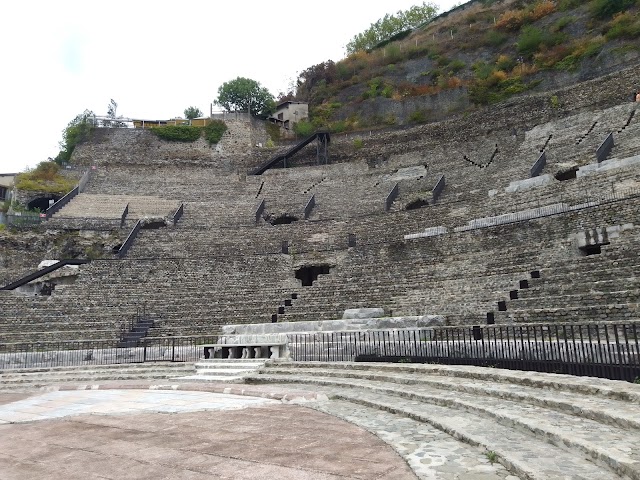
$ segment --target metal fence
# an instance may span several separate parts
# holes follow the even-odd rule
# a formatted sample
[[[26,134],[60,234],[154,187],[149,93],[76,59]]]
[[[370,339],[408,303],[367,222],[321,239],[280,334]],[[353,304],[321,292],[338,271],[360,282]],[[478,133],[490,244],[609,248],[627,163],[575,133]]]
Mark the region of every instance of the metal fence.
[[[257,208],[255,212],[255,222],[257,223],[265,209],[266,205],[266,201],[267,200],[263,199],[262,200]]]
[[[603,161],[605,161],[611,152],[614,146],[614,140],[613,133],[609,133],[609,134],[597,150],[596,153],[597,162],[600,163]]]
[[[386,198],[385,203],[385,211],[388,211],[391,207],[397,197],[398,197],[399,193],[399,185],[400,184],[396,183]]]
[[[17,212],[15,213],[6,215],[6,224],[13,226],[24,226],[39,225],[44,219],[41,214],[35,213]]]
[[[460,365],[469,365],[576,375],[583,375],[630,381],[640,378],[640,323],[622,324],[499,325],[400,330],[359,331],[343,332],[316,332],[308,334],[290,334],[289,345],[294,361],[362,361],[436,363]]]
[[[177,223],[182,217],[184,213],[184,204],[183,202],[173,215],[173,225],[175,226]]]
[[[122,364],[165,361],[176,362],[190,362],[198,360],[202,355],[202,349],[196,346],[205,343],[216,343],[217,335],[208,337],[176,337],[160,339],[152,339],[148,338],[140,340],[140,346],[134,347],[117,347],[118,340],[109,340],[58,342],[24,343],[20,344],[0,344],[0,369],[31,368],[47,368],[54,367]]]
[[[640,322],[623,323],[579,324],[537,324],[440,327],[416,329],[296,333],[287,334],[289,348],[294,361],[357,361],[435,363],[457,365],[468,365],[597,377],[629,381],[640,379]],[[165,361],[177,362],[198,360],[203,354],[198,345],[217,343],[218,336],[197,337],[143,338],[138,347],[117,347],[117,340],[102,341],[54,342],[15,344],[0,344],[0,369],[114,364]]]
[[[432,202],[434,202],[435,203],[441,194],[445,187],[445,176],[443,173],[439,178],[434,187],[432,191]]]
[[[547,161],[547,159],[546,152],[542,152],[540,156],[539,156],[537,160],[531,168],[530,173],[530,177],[532,178],[540,175],[540,174],[546,165]]]
[[[127,203],[127,204],[125,207],[121,216],[120,224],[120,228],[123,228],[125,224],[129,211],[129,203]]]
[[[316,204],[315,198],[315,194],[313,194],[310,198],[305,206],[304,211],[304,215],[305,221],[309,217],[312,211]]]
[[[124,258],[133,244],[139,232],[142,227],[142,223],[141,220],[138,220],[127,237],[125,241],[119,249],[118,252],[118,258]]]

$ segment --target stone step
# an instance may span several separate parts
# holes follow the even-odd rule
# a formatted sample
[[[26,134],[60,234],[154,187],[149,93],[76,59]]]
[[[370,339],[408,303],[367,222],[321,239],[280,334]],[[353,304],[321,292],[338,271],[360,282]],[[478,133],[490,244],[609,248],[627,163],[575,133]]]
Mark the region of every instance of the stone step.
[[[493,380],[469,379],[461,381],[459,377],[452,377],[444,375],[414,374],[371,369],[359,370],[330,369],[326,368],[287,368],[274,364],[260,371],[266,375],[319,377],[376,382],[399,386],[406,385],[413,387],[425,387],[443,392],[457,392],[527,404],[589,419],[611,426],[640,430],[640,418],[638,414],[638,405],[623,400],[605,399],[590,397],[576,393],[553,390],[516,383],[500,383]],[[256,377],[249,377],[247,381],[254,381]]]
[[[408,367],[381,368],[394,374],[379,373],[380,366],[361,367],[353,364],[325,368],[330,364],[317,363],[312,366],[308,364],[293,364],[285,366],[270,363],[261,375],[248,378],[248,382],[279,383],[288,382],[317,385],[335,395],[336,389],[346,389],[337,396],[353,402],[361,402],[368,396],[395,397],[385,398],[386,404],[373,403],[380,408],[391,405],[396,412],[402,402],[412,407],[417,401],[426,412],[431,412],[434,406],[474,414],[478,417],[516,430],[521,434],[531,435],[538,441],[569,449],[577,456],[587,455],[594,461],[601,462],[620,476],[640,479],[640,456],[633,445],[640,440],[638,406],[640,387],[622,382],[600,381],[542,374],[525,374],[526,378],[518,379],[516,372],[484,373],[487,378],[513,379],[513,385],[500,384],[497,388],[486,382],[474,380],[472,385],[456,386],[453,378],[424,379],[428,368],[416,368],[420,375],[410,375]],[[448,368],[439,371],[471,376],[488,369]],[[557,384],[561,392],[541,390],[550,388]],[[437,419],[458,415],[443,412]],[[589,394],[603,396],[594,402]],[[603,401],[611,396],[617,400]],[[400,413],[410,413],[400,408]]]
[[[534,434],[515,428],[508,422],[498,422],[494,417],[481,415],[477,411],[464,409],[459,405],[442,405],[425,401],[423,397],[413,394],[400,396],[404,389],[393,390],[373,387],[349,386],[338,381],[332,382],[317,379],[300,377],[296,380],[306,380],[305,385],[314,384],[315,389],[326,394],[332,399],[344,400],[352,403],[410,418],[438,429],[467,444],[473,445],[494,453],[495,458],[511,472],[521,478],[550,480],[571,478],[592,479],[617,478],[617,474],[605,466],[596,465],[581,452],[565,450]],[[279,376],[264,379],[271,384],[279,384]],[[499,403],[494,405],[495,410],[502,412]]]
[[[17,369],[1,373],[0,378],[0,390],[30,390],[54,384],[67,383],[92,383],[106,381],[133,380],[146,380],[179,378],[194,371],[193,364],[186,363],[178,367],[144,364],[146,367],[132,368],[126,365],[103,366],[107,368],[101,368],[102,366],[78,367],[69,368],[63,367],[58,367],[47,369],[31,369],[27,372],[21,372]]]
[[[243,383],[246,376],[255,375],[260,369],[264,367],[266,360],[244,359],[209,359],[205,360],[201,360],[195,363],[196,374],[182,377],[182,379],[187,380],[221,382],[234,383]]]
[[[333,400],[326,402],[309,402],[306,406],[342,419],[368,430],[390,445],[402,456],[419,478],[424,479],[444,480],[455,478],[463,479],[518,480],[507,469],[494,458],[492,453],[478,446],[466,444],[428,424],[408,417],[400,417],[395,414],[375,408],[339,400]]]

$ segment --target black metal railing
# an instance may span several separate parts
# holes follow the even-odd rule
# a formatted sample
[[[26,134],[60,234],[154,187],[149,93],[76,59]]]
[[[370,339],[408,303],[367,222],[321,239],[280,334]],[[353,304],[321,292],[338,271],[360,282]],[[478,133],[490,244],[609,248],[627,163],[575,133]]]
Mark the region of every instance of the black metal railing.
[[[304,211],[304,216],[305,220],[308,219],[312,211],[316,204],[315,198],[315,194],[313,194],[310,198],[305,206]]]
[[[598,324],[537,324],[442,327],[416,329],[295,333],[288,334],[289,348],[294,361],[370,361],[435,363],[457,365],[470,365],[597,377],[629,381],[640,379],[640,322],[617,323],[607,322]],[[198,345],[217,342],[217,336],[192,336],[194,337],[141,338],[137,346],[118,346],[119,340],[91,340],[72,342],[48,342],[13,344],[0,344],[0,369],[130,363],[153,361],[194,361],[200,358],[202,352]]]
[[[605,161],[611,152],[614,146],[614,140],[613,133],[609,133],[609,134],[597,150],[596,153],[597,162],[600,163],[603,161]]]
[[[84,190],[90,178],[91,170],[87,170],[83,175],[74,189],[73,189],[48,208],[45,213],[45,217],[47,220],[49,219],[66,205],[76,196]]]
[[[443,173],[439,178],[434,187],[432,191],[432,202],[434,202],[435,203],[441,194],[445,187],[445,176]]]
[[[190,362],[198,360],[202,355],[202,350],[198,345],[217,342],[218,336],[192,337],[144,338],[140,340],[138,346],[117,346],[121,342],[117,339],[23,343],[10,343],[0,344],[0,369],[35,368],[121,364],[164,361],[177,362]]]
[[[0,290],[13,290],[45,275],[46,275],[67,265],[81,265],[90,263],[91,259],[65,259],[26,275],[15,281],[1,288]]]
[[[255,212],[255,219],[256,223],[258,222],[261,216],[265,209],[266,205],[266,201],[267,200],[263,199],[262,200],[257,208]]]
[[[90,169],[86,170],[79,181],[78,184],[79,193],[82,193],[85,189],[87,183],[89,182],[91,175],[92,170],[95,170],[95,166]]]
[[[173,215],[173,225],[175,226],[177,223],[182,217],[184,213],[184,204],[183,202]]]
[[[398,197],[399,193],[399,185],[400,184],[396,183],[386,198],[385,203],[385,211],[388,211],[395,200]]]
[[[118,258],[124,258],[133,244],[142,226],[142,221],[138,220],[127,237],[125,241],[119,249],[118,252]]]
[[[8,225],[17,226],[34,225],[38,225],[47,217],[43,215],[45,214],[18,212],[17,212],[16,213],[8,214],[6,216],[6,221]]]
[[[540,174],[546,165],[547,161],[546,152],[542,152],[534,164],[531,168],[530,173],[530,177],[532,178],[540,175]]]
[[[47,209],[45,213],[46,219],[50,219],[52,215],[56,213],[71,201],[74,197],[78,195],[79,191],[79,186],[77,186],[62,197],[56,202]]]
[[[640,323],[608,323],[604,324],[498,325],[397,330],[337,332],[315,332],[311,334],[289,334],[289,347],[294,361],[375,361],[436,363],[460,365],[490,366],[500,368],[600,377],[620,380],[633,381],[640,377]]]
[[[122,215],[121,214],[120,228],[123,228],[125,224],[125,222],[129,212],[129,204],[128,202],[124,209]]]

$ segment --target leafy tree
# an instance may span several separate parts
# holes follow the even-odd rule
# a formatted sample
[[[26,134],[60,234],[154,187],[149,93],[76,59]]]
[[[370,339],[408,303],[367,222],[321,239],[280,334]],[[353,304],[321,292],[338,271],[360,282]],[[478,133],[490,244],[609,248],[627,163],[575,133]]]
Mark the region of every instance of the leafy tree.
[[[203,115],[202,111],[198,108],[193,106],[191,106],[187,108],[183,112],[186,119],[194,119],[200,117],[204,116]]]
[[[218,97],[215,103],[221,106],[228,111],[246,111],[261,117],[266,117],[275,110],[275,102],[273,97],[267,88],[261,86],[260,83],[254,80],[242,77],[237,77],[236,79],[223,83],[218,89]]]
[[[297,99],[304,99],[309,102],[315,104],[322,103],[323,97],[323,93],[326,93],[326,86],[336,81],[338,77],[336,65],[331,59],[309,67],[300,73],[297,81],[296,96]]]
[[[359,51],[372,49],[382,42],[390,39],[396,35],[404,31],[415,28],[434,18],[438,11],[438,6],[432,3],[423,2],[422,5],[416,5],[404,11],[399,11],[394,15],[387,14],[376,22],[371,24],[369,28],[363,32],[356,35],[352,39],[346,46],[347,53],[352,54]]]
[[[63,131],[63,139],[59,142],[60,150],[54,161],[59,165],[69,161],[75,148],[79,143],[88,138],[94,126],[94,119],[95,115],[93,111],[85,110],[84,112],[76,116],[67,126]]]

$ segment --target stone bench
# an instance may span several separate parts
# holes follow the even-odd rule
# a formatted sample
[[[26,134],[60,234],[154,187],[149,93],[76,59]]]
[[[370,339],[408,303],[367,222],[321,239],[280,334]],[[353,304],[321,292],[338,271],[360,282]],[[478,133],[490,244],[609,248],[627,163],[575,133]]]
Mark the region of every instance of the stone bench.
[[[204,359],[210,359],[216,358],[225,359],[251,359],[255,358],[268,359],[285,359],[289,358],[288,344],[284,339],[277,341],[266,342],[254,341],[243,341],[236,343],[224,343],[208,344],[198,345],[203,349]]]

